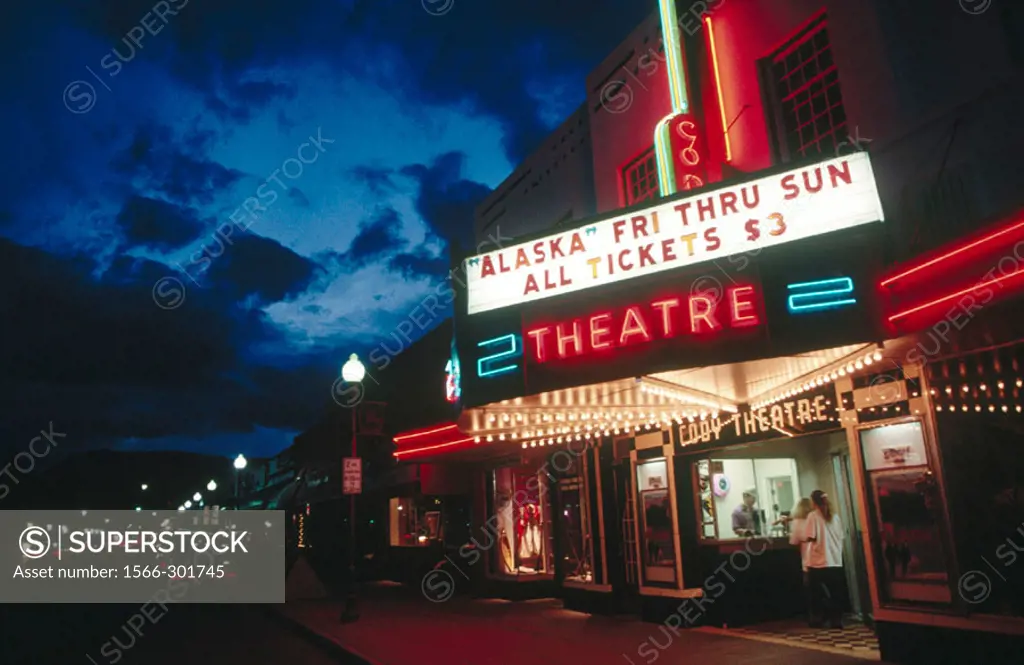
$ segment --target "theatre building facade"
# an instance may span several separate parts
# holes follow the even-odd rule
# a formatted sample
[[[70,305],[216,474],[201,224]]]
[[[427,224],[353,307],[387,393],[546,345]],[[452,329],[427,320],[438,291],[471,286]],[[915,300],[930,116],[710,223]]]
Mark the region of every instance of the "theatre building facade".
[[[847,610],[877,631],[883,659],[892,662],[983,652],[991,663],[1024,649],[1023,563],[1013,567],[1024,548],[1024,416],[1022,412],[1024,217],[1020,172],[1002,151],[1022,141],[1013,121],[1022,88],[1004,89],[991,71],[986,98],[962,87],[928,122],[910,122],[913,113],[870,94],[872,88],[910,100],[882,73],[910,65],[892,60],[891,35],[901,16],[849,13],[849,3],[759,2],[705,3],[710,13],[667,2],[588,78],[588,102],[478,210],[477,232],[516,237],[503,247],[459,260],[451,354],[436,361],[449,369],[445,388],[458,416],[395,437],[399,461],[457,467],[470,482],[471,538],[448,553],[476,582],[474,592],[511,598],[561,596],[569,609],[632,614],[676,628],[696,625],[739,626],[801,615],[804,596],[799,554],[790,543],[788,516],[813,490],[825,491],[845,526],[844,565]],[[921,157],[943,135],[936,125],[955,117],[984,155],[948,149],[944,166]],[[627,84],[632,87],[632,107],[609,109]],[[646,643],[632,659],[649,663],[658,648]],[[995,36],[974,25],[973,37],[990,49]],[[607,86],[617,71],[633,75],[632,83]],[[1004,79],[1018,75],[1003,53]]]

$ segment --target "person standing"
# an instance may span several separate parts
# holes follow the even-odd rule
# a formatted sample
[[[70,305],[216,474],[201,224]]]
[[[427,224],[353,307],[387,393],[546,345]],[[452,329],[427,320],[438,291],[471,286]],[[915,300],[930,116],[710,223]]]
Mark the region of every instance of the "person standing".
[[[787,523],[790,534],[790,544],[795,545],[799,548],[802,570],[804,597],[810,623],[814,622],[817,618],[813,613],[815,608],[810,593],[810,585],[808,573],[808,565],[810,549],[810,544],[806,539],[806,525],[807,519],[814,507],[810,499],[805,497],[800,500],[795,507]]]
[[[843,564],[843,548],[844,532],[841,520],[835,513],[826,493],[816,489],[810,496],[815,508],[808,517],[805,529],[809,545],[808,569],[812,603],[811,624],[815,628],[821,625],[821,616],[830,628],[842,628],[843,594],[845,579]]]
[[[760,517],[758,512],[755,507],[757,496],[755,489],[751,488],[742,493],[742,503],[733,510],[732,515],[732,528],[736,536],[741,537],[751,537],[756,535],[760,535]]]

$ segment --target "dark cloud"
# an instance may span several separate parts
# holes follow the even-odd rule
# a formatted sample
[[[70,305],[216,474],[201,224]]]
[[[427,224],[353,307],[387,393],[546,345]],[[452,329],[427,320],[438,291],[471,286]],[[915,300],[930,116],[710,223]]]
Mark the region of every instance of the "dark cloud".
[[[470,101],[482,112],[499,119],[505,131],[505,150],[510,160],[517,164],[550,130],[541,119],[538,103],[527,91],[553,79],[570,78],[580,82],[575,104],[585,99],[584,76],[635,26],[657,8],[655,0],[562,0],[524,0],[514,3],[459,2],[443,17],[431,16],[416,3],[405,0],[295,0],[291,2],[252,2],[248,0],[190,0],[142,53],[174,46],[173,73],[181,80],[203,92],[220,112],[241,113],[246,99],[262,102],[288,94],[288,89],[271,84],[260,87],[225,86],[222,81],[243,80],[245,73],[289,65],[320,62],[358,76],[387,77],[386,84],[398,84],[418,101],[445,104]],[[121,0],[99,3],[80,3],[67,1],[82,24],[114,45],[152,9],[151,0]],[[368,46],[393,48],[403,56],[404,68],[386,67],[363,51]]]
[[[245,234],[231,242],[222,255],[210,260],[207,269],[200,279],[208,279],[215,289],[223,290],[235,300],[256,296],[263,305],[292,299],[320,283],[327,275],[323,267],[311,260],[297,254],[274,240],[252,234]]]
[[[113,162],[114,172],[124,176],[141,180],[142,184],[152,190],[160,193],[173,202],[185,205],[209,204],[228,187],[239,181],[245,174],[207,159],[198,149],[207,145],[212,139],[208,133],[198,132],[180,138],[168,127],[145,125],[137,129],[129,146],[117,154]]]
[[[259,312],[235,302],[223,289],[198,289],[180,275],[187,297],[177,310],[160,309],[153,300],[154,283],[176,274],[162,263],[122,256],[95,280],[98,265],[89,257],[61,258],[0,238],[0,308],[5,320],[5,343],[0,346],[0,395],[6,416],[0,420],[0,460],[19,450],[19,442],[52,420],[59,431],[68,433],[67,449],[110,446],[125,438],[148,439],[169,436],[209,437],[224,432],[250,432],[256,426],[300,431],[318,416],[337,369],[333,350],[310,355],[288,351],[285,364],[255,360],[249,350],[257,346],[288,348],[282,332]]]
[[[485,185],[464,179],[462,173],[465,163],[465,155],[459,152],[449,152],[437,157],[431,165],[410,165],[402,169],[402,174],[416,181],[419,189],[416,201],[417,211],[430,227],[433,234],[449,242],[454,241],[466,247],[471,247],[473,243],[473,223],[475,207],[492,190]]]
[[[393,208],[385,207],[372,218],[360,225],[359,230],[346,252],[338,258],[342,268],[349,272],[356,270],[384,257],[391,255],[405,247],[407,241],[401,237],[402,223],[398,214]]]
[[[450,262],[446,256],[433,256],[422,248],[417,248],[412,252],[398,254],[390,259],[388,266],[391,271],[397,273],[410,280],[425,278],[436,279],[442,279],[446,277],[450,268]]]
[[[290,200],[300,207],[305,208],[310,207],[310,202],[307,196],[299,189],[295,187],[289,188],[287,193]]]
[[[358,165],[350,170],[349,174],[353,179],[367,187],[372,194],[378,195],[388,193],[394,191],[394,184],[392,177],[394,172],[390,169],[367,165]]]
[[[140,196],[132,196],[126,202],[115,220],[124,235],[125,243],[128,248],[140,247],[165,252],[183,247],[196,239],[202,231],[203,224],[192,210],[156,199]]]

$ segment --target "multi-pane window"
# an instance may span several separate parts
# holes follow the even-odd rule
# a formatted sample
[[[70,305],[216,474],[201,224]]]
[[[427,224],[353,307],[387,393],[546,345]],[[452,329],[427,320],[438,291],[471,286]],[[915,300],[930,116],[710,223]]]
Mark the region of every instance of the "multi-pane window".
[[[838,72],[834,61],[825,19],[823,17],[804,29],[789,43],[768,59],[767,76],[770,88],[769,95],[773,100],[776,111],[778,143],[784,159],[791,160],[814,156],[835,157],[847,134],[847,121],[840,90]]]
[[[625,204],[628,206],[657,197],[659,188],[654,148],[652,147],[625,166],[622,171],[622,177],[625,194]]]

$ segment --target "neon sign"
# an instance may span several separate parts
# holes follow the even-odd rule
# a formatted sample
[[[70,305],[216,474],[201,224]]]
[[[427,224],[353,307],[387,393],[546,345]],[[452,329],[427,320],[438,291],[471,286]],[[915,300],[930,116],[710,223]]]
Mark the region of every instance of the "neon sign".
[[[446,377],[445,385],[446,399],[449,403],[454,403],[458,401],[461,395],[461,382],[457,359],[449,359],[445,367]]]
[[[856,304],[856,299],[848,296],[852,294],[854,290],[853,280],[847,277],[791,284],[786,287],[789,292],[798,291],[788,296],[787,302],[788,310],[793,314],[833,309]]]
[[[684,298],[678,297],[664,298],[641,305],[633,305],[617,312],[603,312],[584,318],[536,327],[526,331],[531,359],[539,364],[557,359],[566,359],[688,334],[703,336],[714,334],[728,328],[745,328],[761,324],[757,294],[754,286],[739,286],[727,289],[724,298],[717,299],[709,295],[694,294]]]
[[[479,359],[477,365],[478,376],[484,378],[504,374],[516,370],[519,365],[518,361],[508,363],[511,359],[520,357],[522,353],[522,346],[518,335],[510,334],[483,341],[476,345],[480,348],[491,349],[500,348],[501,350]]]

